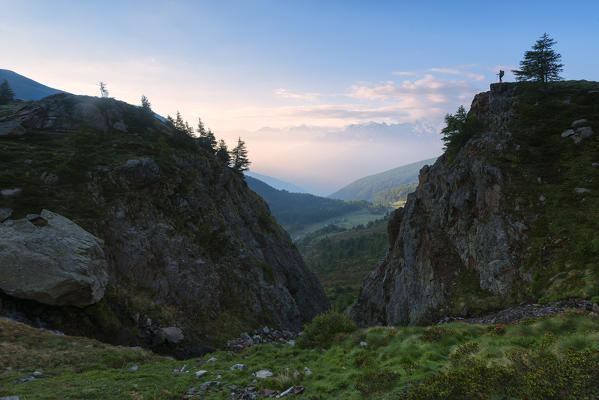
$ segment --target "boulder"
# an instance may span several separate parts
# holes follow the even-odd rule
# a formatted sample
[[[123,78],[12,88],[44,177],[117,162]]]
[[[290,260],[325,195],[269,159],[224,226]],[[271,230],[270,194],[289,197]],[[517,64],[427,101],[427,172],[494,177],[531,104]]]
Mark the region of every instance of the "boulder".
[[[12,214],[12,209],[8,208],[0,208],[0,223],[4,221],[9,218]]]
[[[130,159],[123,165],[115,169],[116,173],[122,176],[131,184],[138,186],[143,186],[154,183],[160,179],[162,175],[161,170],[154,160],[150,158],[143,157],[139,159]]]
[[[182,341],[183,341],[184,337],[183,332],[180,328],[176,327],[168,327],[164,328],[161,328],[161,334],[167,342],[171,343],[176,344]]]
[[[268,378],[273,377],[274,374],[271,371],[267,370],[260,370],[254,373],[254,374],[257,379],[264,379]]]
[[[7,121],[5,122],[0,122],[0,137],[5,136],[20,136],[25,135],[26,131],[20,123],[16,121]]]
[[[103,296],[108,277],[106,269],[107,265],[102,247],[103,241],[85,230],[70,220],[44,209],[39,216],[17,220],[8,220],[0,224],[0,289],[7,294],[18,298],[32,300],[51,305],[67,305],[82,307],[98,302]]]

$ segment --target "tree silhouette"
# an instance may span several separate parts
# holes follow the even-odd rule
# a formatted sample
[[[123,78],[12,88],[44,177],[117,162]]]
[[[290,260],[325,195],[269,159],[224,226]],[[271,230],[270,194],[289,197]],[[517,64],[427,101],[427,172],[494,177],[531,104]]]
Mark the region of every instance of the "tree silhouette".
[[[142,95],[141,100],[141,106],[143,111],[151,113],[152,112],[151,108],[151,104],[148,98],[144,95]]]
[[[199,142],[202,147],[208,151],[215,152],[217,147],[217,141],[214,134],[210,129],[206,129],[200,117],[198,120],[198,126],[196,131],[199,133]]]
[[[245,171],[249,169],[250,162],[247,156],[247,150],[245,146],[245,142],[239,137],[237,145],[231,152],[232,166],[235,171],[240,172]]]
[[[100,81],[99,84],[101,95],[102,98],[108,98],[109,96],[109,92],[108,92],[106,83]]]
[[[12,89],[10,87],[7,80],[5,79],[0,85],[0,104],[6,104],[13,100],[14,98],[14,93]]]
[[[218,144],[216,151],[216,156],[219,161],[225,166],[229,166],[231,159],[227,146],[224,140],[221,139]]]
[[[563,69],[563,64],[560,63],[561,59],[561,55],[552,48],[557,42],[544,33],[542,37],[533,45],[532,50],[526,52],[523,59],[520,63],[520,70],[515,70],[511,71],[515,74],[517,81],[536,81],[541,82],[558,81],[562,79],[559,74]]]

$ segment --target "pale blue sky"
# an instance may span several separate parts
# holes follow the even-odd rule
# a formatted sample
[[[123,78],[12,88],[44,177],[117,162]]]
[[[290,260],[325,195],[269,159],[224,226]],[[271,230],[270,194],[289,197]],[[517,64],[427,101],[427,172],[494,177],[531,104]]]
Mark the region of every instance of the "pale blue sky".
[[[253,141],[251,132],[263,127],[285,128],[306,125],[340,129],[346,125],[372,122],[437,124],[445,113],[455,110],[460,103],[468,105],[474,93],[486,89],[500,67],[514,67],[538,37],[546,31],[558,41],[557,50],[562,53],[566,79],[599,80],[599,1],[216,1],[0,1],[1,68],[10,69],[53,87],[81,94],[97,94],[97,81],[106,81],[112,96],[137,104],[142,93],[149,97],[155,110],[164,115],[180,111],[193,125],[199,115],[219,134],[230,140],[242,130],[248,140],[256,171],[284,178],[312,180],[310,167],[298,172],[275,167],[280,161],[269,143]],[[368,173],[418,160],[412,159],[395,160],[390,154],[379,158],[389,161],[365,160],[358,169],[326,184],[331,187]],[[413,158],[424,159],[439,153],[440,147],[413,152]],[[336,164],[355,160],[355,154],[335,160]],[[302,141],[312,140],[308,133]]]

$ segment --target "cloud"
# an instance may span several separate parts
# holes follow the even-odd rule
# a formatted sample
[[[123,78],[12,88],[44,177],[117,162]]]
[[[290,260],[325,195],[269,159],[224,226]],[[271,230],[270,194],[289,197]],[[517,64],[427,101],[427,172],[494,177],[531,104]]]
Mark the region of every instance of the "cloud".
[[[467,78],[472,79],[478,81],[482,81],[485,79],[485,75],[471,72],[458,69],[450,68],[431,68],[427,71],[447,74],[458,75],[466,76]]]
[[[472,91],[473,87],[471,83],[465,81],[441,79],[437,78],[431,74],[426,74],[422,78],[414,80],[406,80],[397,83],[393,82],[386,82],[382,84],[372,86],[356,85],[352,86],[348,96],[353,98],[371,100],[405,99],[410,96],[435,96],[456,94],[466,91]]]
[[[280,97],[291,99],[304,100],[313,100],[321,96],[323,96],[319,93],[293,93],[283,88],[278,88],[280,89],[275,90],[275,94]]]
[[[393,75],[402,76],[411,76],[418,75],[418,73],[417,72],[405,71],[398,71],[396,72],[392,72]]]

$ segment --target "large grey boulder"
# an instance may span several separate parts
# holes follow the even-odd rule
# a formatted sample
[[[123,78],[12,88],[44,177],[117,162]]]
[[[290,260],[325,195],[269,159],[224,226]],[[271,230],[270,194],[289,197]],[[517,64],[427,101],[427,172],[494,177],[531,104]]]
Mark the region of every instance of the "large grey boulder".
[[[107,265],[102,247],[103,241],[85,230],[70,220],[44,209],[39,216],[31,215],[21,220],[8,220],[0,225],[0,290],[14,297],[33,300],[50,305],[69,305],[82,307],[98,302],[103,296],[108,277],[106,269]]]

